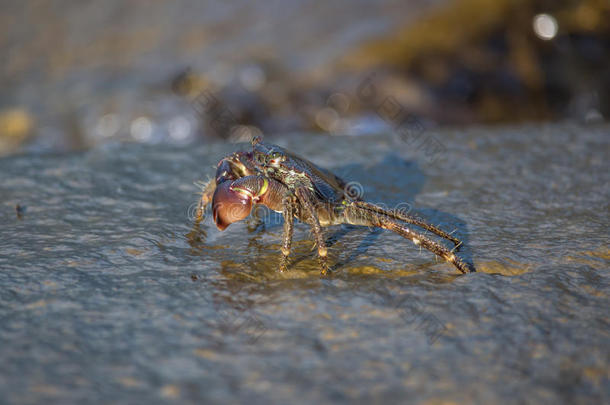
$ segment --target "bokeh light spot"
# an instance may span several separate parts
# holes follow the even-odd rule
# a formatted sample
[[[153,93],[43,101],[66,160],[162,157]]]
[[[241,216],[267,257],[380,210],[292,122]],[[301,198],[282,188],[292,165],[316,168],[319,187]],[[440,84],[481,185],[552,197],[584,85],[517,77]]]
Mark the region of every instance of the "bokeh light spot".
[[[152,124],[150,120],[146,117],[138,117],[131,123],[130,130],[131,136],[138,141],[144,142],[150,140],[153,130]]]
[[[544,40],[549,40],[553,39],[556,35],[558,31],[558,24],[556,19],[552,16],[548,14],[539,14],[534,17],[533,24],[533,28],[536,35],[540,38]]]

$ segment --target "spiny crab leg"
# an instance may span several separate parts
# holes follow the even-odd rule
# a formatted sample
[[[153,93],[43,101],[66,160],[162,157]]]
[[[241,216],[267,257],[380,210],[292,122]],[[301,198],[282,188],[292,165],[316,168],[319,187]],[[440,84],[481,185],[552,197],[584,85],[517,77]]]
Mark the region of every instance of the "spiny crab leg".
[[[398,211],[387,210],[376,205],[363,201],[355,201],[354,204],[365,209],[370,210],[389,217],[418,226],[454,243],[455,247],[456,252],[462,243],[461,241],[448,233],[418,218]]]
[[[310,195],[307,189],[301,187],[296,189],[295,194],[302,204],[309,216],[310,221],[309,222],[312,228],[316,242],[317,249],[320,267],[321,267],[321,274],[325,276],[328,272],[327,253],[324,236],[322,231],[315,204]]]
[[[211,203],[213,195],[216,189],[216,183],[215,179],[210,179],[203,188],[200,199],[198,204],[195,219],[195,221],[198,225],[204,218],[205,209],[209,203]]]
[[[284,231],[284,241],[281,249],[282,255],[280,262],[280,271],[286,271],[289,263],[289,256],[291,248],[293,236],[294,224],[295,202],[294,196],[288,193],[286,193],[282,203],[283,207]]]
[[[343,215],[346,223],[355,225],[372,226],[390,230],[410,240],[415,244],[423,247],[447,261],[453,264],[460,272],[464,273],[473,272],[473,268],[453,253],[453,251],[421,234],[410,229],[406,226],[398,222],[391,217],[367,208],[363,208],[358,202],[353,202],[346,205]]]

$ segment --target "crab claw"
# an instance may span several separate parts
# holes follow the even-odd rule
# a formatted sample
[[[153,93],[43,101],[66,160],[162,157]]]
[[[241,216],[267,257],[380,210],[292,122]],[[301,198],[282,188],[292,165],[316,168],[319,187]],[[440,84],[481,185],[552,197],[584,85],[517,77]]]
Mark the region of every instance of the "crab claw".
[[[239,221],[247,217],[251,213],[253,201],[253,196],[249,193],[242,190],[233,190],[231,187],[233,182],[229,181],[225,181],[217,186],[212,199],[212,204],[213,218],[219,230],[224,230],[232,223]]]

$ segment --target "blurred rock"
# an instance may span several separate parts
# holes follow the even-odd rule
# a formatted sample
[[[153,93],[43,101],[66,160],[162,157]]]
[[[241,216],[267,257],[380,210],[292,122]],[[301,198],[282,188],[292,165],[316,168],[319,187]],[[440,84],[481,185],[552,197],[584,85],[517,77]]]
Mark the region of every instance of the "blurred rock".
[[[602,122],[610,116],[610,6],[607,1],[551,2],[540,0],[424,0],[340,1],[331,4],[321,0],[289,1],[281,5],[255,0],[246,5],[235,0],[223,2],[184,0],[173,2],[127,3],[116,0],[83,4],[74,0],[28,3],[11,0],[0,3],[0,53],[6,61],[0,73],[0,107],[23,106],[37,126],[37,135],[27,147],[33,150],[73,150],[111,141],[186,143],[206,136],[240,140],[246,132],[275,133],[317,131],[330,134],[353,133],[348,122],[364,122],[377,112],[365,103],[359,103],[354,93],[369,73],[375,73],[379,96],[394,97],[408,113],[434,125],[449,125],[568,119],[591,123]],[[2,154],[16,150],[14,139],[3,136]],[[202,96],[215,102],[203,110],[197,105]],[[145,116],[152,126],[141,125]]]
[[[610,26],[606,23],[610,18],[610,3],[606,1],[586,0],[575,2],[550,2],[542,0],[457,0],[447,4],[443,3],[416,21],[405,24],[402,29],[361,46],[342,59],[342,65],[355,72],[366,70],[390,72],[384,75],[398,81],[419,83],[433,103],[414,107],[423,115],[440,123],[510,123],[518,121],[575,119],[582,122],[594,111],[596,116],[610,116]],[[592,93],[597,94],[597,104],[582,110],[571,108],[574,103]],[[411,93],[397,88],[388,94],[400,99]]]

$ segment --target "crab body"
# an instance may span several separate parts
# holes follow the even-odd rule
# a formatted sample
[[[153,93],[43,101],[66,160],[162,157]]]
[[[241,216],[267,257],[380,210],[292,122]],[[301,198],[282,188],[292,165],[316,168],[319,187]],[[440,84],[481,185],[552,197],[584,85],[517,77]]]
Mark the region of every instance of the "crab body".
[[[312,163],[276,145],[272,145],[264,143],[258,137],[253,139],[253,156],[258,168],[266,175],[281,182],[293,191],[299,187],[306,187],[311,191],[315,191],[319,197],[328,202],[339,202],[346,198],[344,190],[346,184],[342,179],[325,169],[318,167]]]
[[[475,269],[455,254],[461,244],[459,240],[442,230],[418,218],[399,211],[388,210],[353,197],[346,191],[346,182],[331,172],[276,145],[264,143],[257,137],[252,142],[253,150],[236,152],[221,159],[217,166],[216,177],[207,184],[202,193],[198,211],[198,222],[202,219],[206,206],[211,203],[214,221],[219,229],[223,230],[232,223],[242,220],[249,215],[254,205],[261,204],[277,212],[282,212],[284,219],[284,238],[279,270],[285,270],[288,266],[295,218],[311,226],[315,240],[322,274],[328,273],[327,250],[321,228],[329,225],[348,224],[383,228],[395,232],[434,253],[452,264],[463,274]],[[414,225],[452,242],[454,246],[452,250],[404,224]]]

